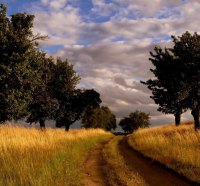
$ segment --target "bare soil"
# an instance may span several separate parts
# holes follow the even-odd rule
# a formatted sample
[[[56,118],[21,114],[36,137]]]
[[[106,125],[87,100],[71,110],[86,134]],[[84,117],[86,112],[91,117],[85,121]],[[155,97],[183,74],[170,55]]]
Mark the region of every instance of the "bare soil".
[[[105,161],[103,159],[102,152],[103,146],[106,144],[104,143],[105,144],[100,144],[94,149],[92,149],[88,155],[88,156],[85,162],[83,167],[84,177],[84,185],[87,186],[107,186],[105,177],[104,172]]]

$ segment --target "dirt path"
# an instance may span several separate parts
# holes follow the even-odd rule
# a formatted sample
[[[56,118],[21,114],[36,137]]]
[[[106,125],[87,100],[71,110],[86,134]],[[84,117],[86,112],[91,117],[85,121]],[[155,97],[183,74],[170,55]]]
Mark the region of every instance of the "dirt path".
[[[176,174],[165,169],[158,164],[148,159],[143,157],[133,150],[129,145],[127,141],[127,137],[124,137],[119,143],[119,150],[122,156],[124,157],[125,161],[129,167],[131,171],[137,171],[143,178],[148,185],[157,186],[187,186],[192,185],[178,177]]]
[[[123,137],[119,142],[118,146],[120,155],[124,158],[125,161],[130,170],[136,172],[143,178],[147,185],[152,186],[187,186],[194,185],[195,184],[191,184],[177,176],[176,174],[164,168],[159,164],[153,161],[142,156],[137,152],[132,149],[129,145],[127,141],[127,137]],[[100,144],[88,154],[88,156],[83,166],[84,182],[84,186],[108,186],[108,185],[106,181],[106,175],[104,175],[104,170],[106,166],[106,164],[104,160],[103,159],[102,152],[103,146],[104,148],[105,142],[104,144]],[[115,186],[119,185],[116,182]]]
[[[103,171],[105,163],[102,157],[102,152],[103,146],[106,144],[100,144],[94,149],[92,149],[92,150],[89,154],[84,164],[84,185],[87,186],[107,186],[105,179],[104,171]]]

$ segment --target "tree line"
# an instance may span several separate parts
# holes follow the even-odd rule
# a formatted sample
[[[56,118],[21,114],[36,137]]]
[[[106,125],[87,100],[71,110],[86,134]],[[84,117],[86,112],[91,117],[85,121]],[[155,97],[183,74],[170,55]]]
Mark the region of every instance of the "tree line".
[[[180,36],[172,36],[173,47],[166,48],[161,48],[160,46],[156,46],[153,52],[150,52],[151,57],[149,59],[155,68],[149,70],[154,73],[154,78],[153,78],[141,83],[145,84],[152,92],[151,98],[159,105],[158,110],[166,114],[173,114],[175,117],[175,122],[177,126],[180,124],[181,118],[181,114],[190,109],[192,115],[194,119],[194,126],[196,130],[200,128],[199,116],[200,106],[200,35],[196,33],[192,34],[187,31]]]
[[[51,56],[49,57],[39,48],[38,41],[47,37],[39,34],[34,35],[32,31],[33,26],[34,16],[24,13],[18,13],[13,15],[9,18],[6,14],[8,8],[2,4],[0,6],[0,60],[0,123],[12,120],[19,120],[24,119],[29,123],[39,123],[41,128],[45,130],[45,121],[51,119],[55,121],[57,127],[65,127],[65,130],[69,130],[70,125],[79,120],[82,122],[82,127],[87,128],[102,128],[106,130],[114,130],[116,127],[116,117],[107,106],[100,106],[102,101],[98,92],[93,89],[80,89],[76,87],[81,78],[75,71],[72,64],[69,63],[67,59],[63,60],[59,58],[55,59]],[[140,127],[144,127],[149,125],[149,123],[145,124],[145,122],[149,119],[149,115],[138,111],[130,114],[130,118],[125,118],[120,121],[120,125],[125,132],[132,132]]]
[[[82,119],[83,127],[91,127],[88,122],[88,113],[93,111],[93,121],[96,116],[94,113],[99,112],[105,120],[92,127],[99,127],[108,130],[115,129],[116,125],[116,119],[108,107],[100,107],[101,102],[100,94],[93,89],[80,89],[76,87],[80,80],[80,76],[75,71],[72,65],[68,61],[67,59],[63,60],[59,58],[47,57],[46,53],[39,48],[38,41],[47,37],[39,35],[41,34],[34,35],[32,31],[33,26],[34,16],[24,13],[18,13],[13,15],[9,18],[6,14],[8,8],[2,4],[0,6],[0,62],[0,123],[4,123],[5,121],[25,119],[29,123],[39,123],[41,128],[45,129],[45,121],[48,119],[54,119],[57,127],[65,127],[66,130],[69,130],[70,125],[76,121]]]

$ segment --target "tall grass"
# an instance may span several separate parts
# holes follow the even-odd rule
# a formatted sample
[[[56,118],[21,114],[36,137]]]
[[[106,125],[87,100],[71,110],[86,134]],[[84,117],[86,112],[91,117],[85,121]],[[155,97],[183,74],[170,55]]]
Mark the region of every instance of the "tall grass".
[[[189,179],[200,183],[200,132],[194,130],[193,125],[182,125],[177,127],[170,125],[169,126],[159,127],[148,129],[141,129],[129,136],[129,144],[135,149],[139,151],[145,155],[154,159],[164,164],[173,169],[182,175],[183,175]]]
[[[67,133],[59,129],[48,129],[42,132],[42,131],[35,129],[29,129],[17,127],[10,127],[2,126],[0,129],[0,185],[5,186],[48,186],[55,185],[53,186],[70,185],[70,186],[77,185],[81,185],[82,183],[81,165],[83,162],[86,154],[96,143],[107,140],[112,135],[99,129],[95,130],[72,130]]]

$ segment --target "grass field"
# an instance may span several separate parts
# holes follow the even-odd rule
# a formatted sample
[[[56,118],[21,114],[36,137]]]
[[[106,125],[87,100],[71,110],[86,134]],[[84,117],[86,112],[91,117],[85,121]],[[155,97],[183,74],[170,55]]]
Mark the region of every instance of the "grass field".
[[[47,129],[46,131],[42,131],[35,129],[29,129],[17,127],[0,126],[0,185],[11,186],[54,186],[71,185],[69,186],[81,185],[82,179],[81,167],[86,155],[88,151],[98,143],[107,140],[111,137],[111,134],[99,129],[93,130],[72,130],[67,133],[60,129]]]
[[[118,146],[119,141],[124,137],[122,136],[118,136],[114,138],[107,144],[106,145],[103,150],[103,155],[105,160],[107,164],[106,165],[105,172],[107,176],[107,180],[110,185],[118,185],[137,186],[144,186],[145,184],[144,180],[138,175],[136,171],[130,171],[123,158],[121,154],[120,153]]]
[[[180,174],[183,175],[189,179],[194,181],[200,183],[200,131],[195,131],[193,125],[183,125],[176,127],[172,125],[167,126],[159,127],[147,129],[141,129],[135,132],[129,136],[129,144],[135,149],[139,151],[146,156],[150,157],[162,163],[167,165],[167,167],[171,168]]]

